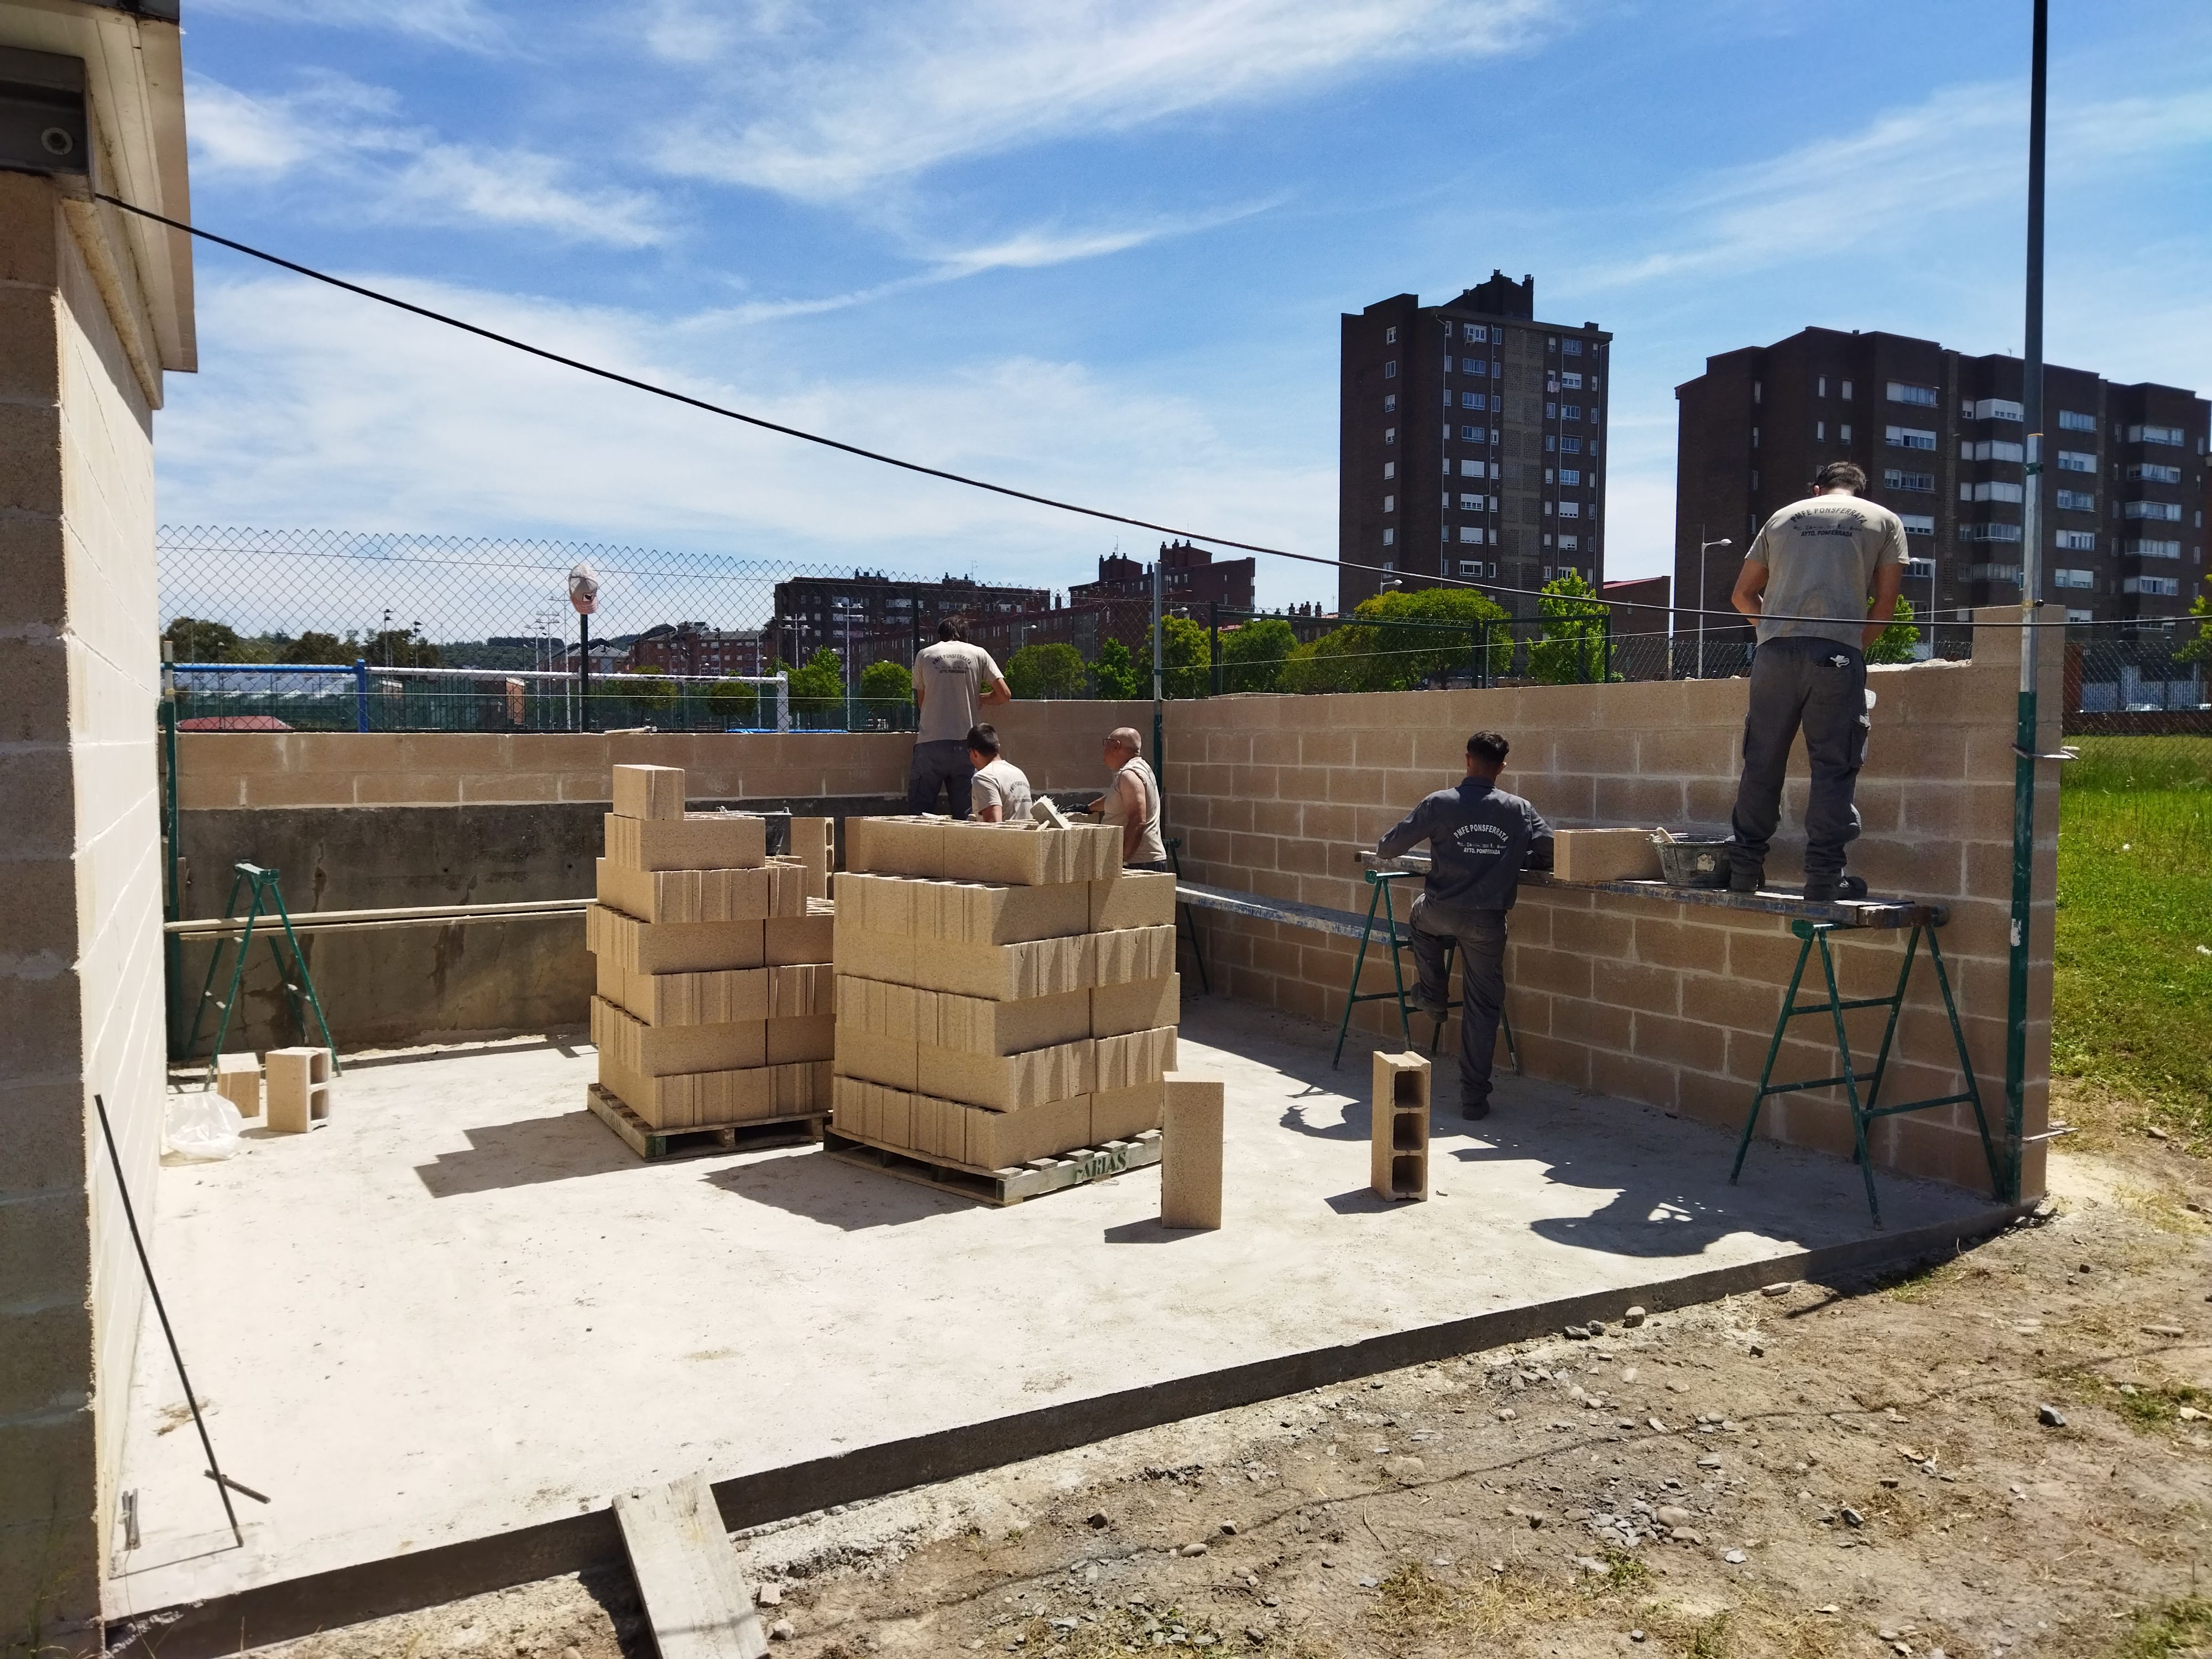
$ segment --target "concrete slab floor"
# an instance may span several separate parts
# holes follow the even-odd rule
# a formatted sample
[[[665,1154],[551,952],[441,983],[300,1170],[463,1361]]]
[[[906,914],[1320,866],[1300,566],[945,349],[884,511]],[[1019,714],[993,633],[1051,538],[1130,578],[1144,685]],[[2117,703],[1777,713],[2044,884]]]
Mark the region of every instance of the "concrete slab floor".
[[[1844,1161],[1762,1146],[1741,1188],[1728,1186],[1729,1137],[1649,1109],[1507,1077],[1490,1121],[1466,1125],[1439,1090],[1429,1203],[1390,1205],[1369,1193],[1365,1052],[1328,1067],[1328,1032],[1218,998],[1187,1003],[1180,1065],[1228,1079],[1225,1226],[1216,1233],[1162,1231],[1156,1169],[997,1211],[794,1148],[644,1164],[582,1107],[592,1053],[558,1040],[349,1060],[327,1126],[305,1137],[256,1135],[234,1160],[162,1170],[155,1239],[161,1284],[226,1472],[272,1501],[238,1500],[247,1545],[233,1545],[157,1328],[141,1340],[122,1486],[139,1493],[140,1547],[114,1558],[113,1613],[140,1612],[603,1507],[617,1492],[702,1468],[718,1480],[1054,1403],[1559,1297],[1638,1286],[1868,1236],[1859,1176]],[[1884,1211],[1893,1231],[1978,1214],[1985,1202],[1954,1188],[1883,1177]]]

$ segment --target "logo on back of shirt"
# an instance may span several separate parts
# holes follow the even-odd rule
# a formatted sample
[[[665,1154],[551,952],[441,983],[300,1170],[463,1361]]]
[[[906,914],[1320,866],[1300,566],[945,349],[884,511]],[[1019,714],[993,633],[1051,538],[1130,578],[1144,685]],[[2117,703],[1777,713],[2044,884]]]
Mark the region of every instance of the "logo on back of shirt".
[[[1508,838],[1506,831],[1498,825],[1478,822],[1461,825],[1451,833],[1454,844],[1462,852],[1470,856],[1499,857],[1504,854]]]

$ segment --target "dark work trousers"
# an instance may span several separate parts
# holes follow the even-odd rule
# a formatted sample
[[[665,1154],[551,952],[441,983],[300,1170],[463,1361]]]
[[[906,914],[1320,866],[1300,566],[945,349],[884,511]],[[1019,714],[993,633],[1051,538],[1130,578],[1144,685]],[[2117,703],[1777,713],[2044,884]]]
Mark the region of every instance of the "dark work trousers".
[[[1425,893],[1416,898],[1410,917],[1411,949],[1418,969],[1422,999],[1439,1006],[1449,1000],[1445,946],[1456,945],[1462,966],[1463,996],[1461,1020],[1460,1089],[1462,1106],[1486,1103],[1492,1092],[1494,1053],[1505,988],[1504,959],[1507,939],[1506,914],[1498,910],[1456,911],[1431,903]]]
[[[908,803],[910,812],[925,813],[937,811],[940,790],[950,795],[949,814],[957,821],[971,817],[975,771],[964,738],[915,743],[914,747],[908,784]]]
[[[1823,639],[1787,636],[1759,643],[1754,653],[1742,750],[1742,771],[1732,820],[1731,861],[1737,869],[1761,869],[1778,825],[1788,757],[1800,729],[1803,731],[1810,772],[1804,866],[1807,878],[1838,876],[1844,867],[1846,846],[1860,834],[1860,818],[1853,802],[1856,778],[1863,763],[1870,725],[1866,700],[1866,662],[1860,649]]]

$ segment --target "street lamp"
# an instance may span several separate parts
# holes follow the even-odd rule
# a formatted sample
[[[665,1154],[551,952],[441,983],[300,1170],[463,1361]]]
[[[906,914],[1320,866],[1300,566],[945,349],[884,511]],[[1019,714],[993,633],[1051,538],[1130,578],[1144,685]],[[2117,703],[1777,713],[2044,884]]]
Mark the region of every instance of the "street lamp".
[[[1698,678],[1705,678],[1705,646],[1708,551],[1714,547],[1725,548],[1732,545],[1732,539],[1724,538],[1711,540],[1701,540],[1700,550],[1698,668]],[[1701,538],[1705,526],[1701,525]]]

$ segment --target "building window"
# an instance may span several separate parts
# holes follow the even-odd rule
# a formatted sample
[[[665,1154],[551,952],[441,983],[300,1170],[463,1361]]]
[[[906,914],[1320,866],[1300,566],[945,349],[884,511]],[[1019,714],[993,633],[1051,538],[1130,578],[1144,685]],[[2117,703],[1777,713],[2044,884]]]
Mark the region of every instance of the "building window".
[[[1838,429],[1840,441],[1848,444],[1852,440],[1852,428],[1850,423],[1841,423]]]
[[[1480,544],[1482,540],[1482,532],[1479,527],[1466,526],[1461,526],[1458,533],[1460,541],[1463,544]]]
[[[1909,535],[1919,535],[1932,536],[1935,532],[1935,520],[1931,514],[1899,514],[1904,528]]]
[[[2017,564],[1984,562],[1967,566],[1966,572],[1966,579],[1971,581],[1998,582],[2018,586],[2021,577],[2021,567]],[[1971,620],[1971,617],[1961,614],[1964,620]]]
[[[1470,357],[1462,360],[1461,368],[1462,372],[1468,374],[1481,374],[1484,369],[1484,360]]]
[[[1960,525],[1958,538],[1964,542],[1995,542],[2018,543],[2022,540],[2021,526],[1998,522]]]
[[[1760,444],[1760,428],[1755,425],[1750,428],[1750,439],[1751,447],[1755,450],[1759,448]]]
[[[1395,477],[1395,461],[1387,461],[1383,464],[1382,476],[1385,480],[1392,480]]]
[[[1559,441],[1561,453],[1570,454],[1578,454],[1583,453],[1583,440],[1577,436],[1569,435]],[[1590,447],[1591,453],[1595,453],[1595,441],[1592,440]],[[1547,438],[1547,449],[1550,441]]]
[[[1463,494],[1459,496],[1458,505],[1462,512],[1480,512],[1484,509],[1485,498],[1482,495]]]
[[[1387,514],[1395,511],[1395,495],[1386,495],[1383,498],[1382,510]]]
[[[1931,430],[1890,426],[1885,428],[1886,441],[1892,447],[1931,451],[1936,447],[1936,434]]]
[[[1558,474],[1558,480],[1563,486],[1578,487],[1583,481],[1580,469],[1571,468],[1561,468]]]
[[[2129,482],[2152,482],[2179,485],[2182,481],[2181,469],[2178,466],[2149,463],[2129,465],[2124,475]]]
[[[2018,422],[2023,420],[2022,406],[2018,401],[1996,398],[1984,398],[1972,402],[1966,411],[1969,418],[2000,420]]]
[[[1581,405],[1573,404],[1563,404],[1561,407],[1561,419],[1580,422],[1583,411]]]
[[[1397,401],[1395,393],[1386,395],[1383,400],[1383,413],[1395,413]]]
[[[1556,452],[1559,443],[1559,439],[1547,434],[1545,439],[1545,449],[1547,453]]]
[[[1394,325],[1386,329],[1385,340],[1387,343],[1395,343],[1397,337],[1397,330]]]
[[[2094,453],[2061,449],[2056,453],[2057,470],[2093,474],[2098,471],[2096,459]]]
[[[2129,556],[2179,559],[2181,545],[2178,540],[2141,538],[2127,538],[2123,546],[2123,552]]]
[[[1827,380],[1825,375],[1817,378],[1817,395],[1825,398],[1827,394]]]
[[[2024,500],[2023,485],[2007,482],[1980,482],[1972,484],[1971,496],[1966,495],[1963,485],[1961,498],[1979,501],[1993,501],[2018,503]]]
[[[2160,597],[2179,597],[2179,583],[2178,578],[2145,575],[2127,577],[2123,580],[2124,593]]]
[[[2095,535],[2092,532],[2072,531],[2062,531],[2056,533],[2055,546],[2061,550],[2094,552],[2095,548]]]
[[[2059,510],[2075,511],[2094,514],[2095,509],[2095,495],[2092,493],[2061,489],[2056,492],[2056,506]]]
[[[1557,354],[1559,343],[1558,337],[1547,336],[1547,353]]]
[[[1485,476],[1484,465],[1481,461],[1474,459],[1462,459],[1460,463],[1460,472],[1462,477],[1480,478]]]
[[[2088,569],[2073,568],[2055,568],[2052,574],[2053,586],[2059,588],[2088,590],[2094,589],[2094,573]]]
[[[1815,435],[1816,442],[1825,441],[1826,434],[1826,426],[1825,422],[1815,422]]]
[[[2097,429],[2097,420],[2092,414],[2062,409],[2058,416],[2058,427],[2060,430],[2094,433]]]
[[[1564,341],[1563,350],[1565,355],[1572,356],[1579,356],[1583,354],[1583,342],[1579,339],[1571,338]]]
[[[1578,550],[1579,540],[1577,536],[1571,534],[1562,534],[1558,538],[1557,544],[1559,550],[1565,551],[1572,551]]]
[[[1977,441],[1970,442],[1961,441],[1960,448],[1960,460],[1994,461],[2018,464],[2024,462],[2024,446],[2021,443],[2005,441]]]
[[[1492,360],[1490,365],[1490,378],[1500,378],[1502,374],[1502,364],[1499,361]]]
[[[1911,383],[1888,382],[1887,397],[1890,401],[1918,406],[1932,408],[1938,404],[1936,388]]]
[[[1934,474],[1917,472],[1908,472],[1893,468],[1885,470],[1883,476],[1885,487],[1892,490],[1931,492],[1936,488]]]
[[[1481,410],[1486,409],[1486,397],[1483,393],[1469,392],[1461,393],[1461,408],[1469,410]]]
[[[2136,500],[2124,503],[2123,516],[2127,520],[2172,522],[2180,522],[2183,511],[2178,503]]]
[[[1389,547],[1395,545],[1395,529],[1389,528],[1385,528],[1382,532],[1382,542],[1383,546]]]
[[[1479,426],[1462,426],[1460,429],[1460,435],[1462,441],[1482,442],[1486,441],[1486,428]]]
[[[2185,441],[2185,433],[2180,427],[2160,425],[2131,425],[2127,428],[2126,436],[2129,442],[2181,447]]]
[[[1905,565],[1906,575],[1913,580],[1933,580],[1936,573],[1935,562],[1932,558],[1922,557],[1908,557]]]
[[[1469,323],[1463,325],[1463,337],[1466,341],[1474,343],[1486,343],[1489,337],[1486,325]]]
[[[1560,377],[1562,386],[1568,390],[1580,390],[1583,386],[1583,377],[1579,372],[1569,371],[1563,373]]]
[[[1558,406],[1554,402],[1547,401],[1545,404],[1545,418],[1549,419],[1558,418]]]
[[[1395,360],[1386,361],[1383,370],[1385,378],[1396,378],[1397,365]]]
[[[1395,441],[1396,432],[1395,426],[1385,429],[1383,440],[1386,446],[1394,445]]]
[[[1847,402],[1853,398],[1853,382],[1848,379],[1839,381],[1839,397]]]
[[[1563,499],[1559,504],[1559,514],[1564,518],[1579,518],[1581,510],[1579,502]]]

